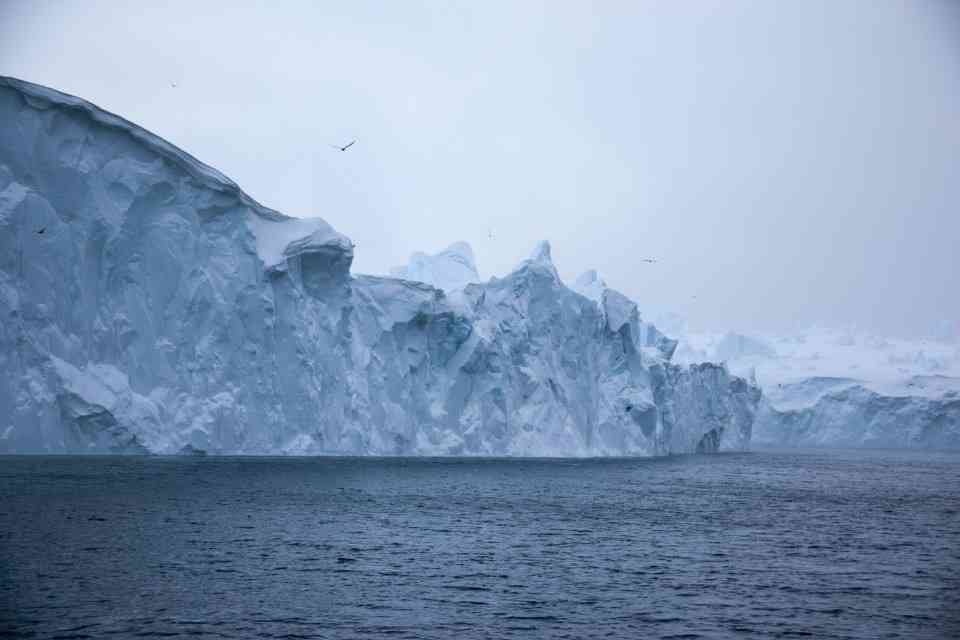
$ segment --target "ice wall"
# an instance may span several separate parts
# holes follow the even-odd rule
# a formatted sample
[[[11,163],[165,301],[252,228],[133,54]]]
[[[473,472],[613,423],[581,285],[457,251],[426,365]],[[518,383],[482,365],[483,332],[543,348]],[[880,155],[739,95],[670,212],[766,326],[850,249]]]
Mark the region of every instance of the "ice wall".
[[[879,384],[844,378],[808,378],[769,389],[756,420],[755,435],[759,444],[770,446],[807,446],[949,449],[960,449],[960,379],[941,376],[915,376],[900,384]]]
[[[681,366],[670,364],[671,341],[641,322],[634,304],[608,289],[598,302],[581,296],[559,281],[546,244],[507,277],[465,285],[455,306],[439,288],[406,279],[351,275],[353,244],[322,220],[293,219],[261,206],[220,173],[137,126],[77,98],[17,80],[0,77],[0,370],[0,452],[154,452],[495,455],[644,455],[743,448],[748,442],[760,391],[716,365]]]

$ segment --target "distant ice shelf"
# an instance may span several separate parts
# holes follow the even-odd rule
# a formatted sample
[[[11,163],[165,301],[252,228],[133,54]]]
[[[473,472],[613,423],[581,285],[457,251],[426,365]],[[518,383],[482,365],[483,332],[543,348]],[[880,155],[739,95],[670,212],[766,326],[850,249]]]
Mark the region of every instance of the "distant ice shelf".
[[[752,437],[757,445],[960,449],[960,345],[955,340],[926,338],[888,338],[848,329],[814,328],[789,335],[760,335],[683,333],[676,357],[679,362],[723,361],[733,372],[755,380],[765,390]]]

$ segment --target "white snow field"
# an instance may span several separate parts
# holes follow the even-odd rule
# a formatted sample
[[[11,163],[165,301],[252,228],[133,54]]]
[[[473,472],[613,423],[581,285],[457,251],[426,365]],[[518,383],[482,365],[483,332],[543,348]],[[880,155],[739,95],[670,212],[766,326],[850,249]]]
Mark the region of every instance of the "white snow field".
[[[960,343],[948,337],[903,339],[886,338],[852,330],[815,328],[789,336],[690,333],[683,336],[675,358],[678,362],[723,361],[731,371],[755,379],[765,392],[754,428],[753,439],[758,445],[871,447],[884,448],[960,448]]]
[[[137,126],[80,99],[19,80],[0,78],[0,368],[0,452],[192,452],[260,454],[496,455],[563,456],[642,455],[742,449],[748,446],[761,390],[716,364],[672,364],[675,343],[641,319],[635,303],[599,284],[583,296],[560,282],[545,243],[508,275],[480,284],[469,247],[457,244],[436,257],[418,255],[401,275],[433,283],[350,274],[354,245],[324,221],[290,218],[260,205],[220,173]]]

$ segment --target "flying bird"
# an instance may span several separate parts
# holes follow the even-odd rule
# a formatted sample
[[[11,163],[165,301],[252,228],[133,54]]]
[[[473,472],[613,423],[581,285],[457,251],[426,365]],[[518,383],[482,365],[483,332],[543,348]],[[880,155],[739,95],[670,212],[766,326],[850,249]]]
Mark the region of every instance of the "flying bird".
[[[645,258],[640,260],[643,262],[648,263],[655,263],[657,262],[656,259],[649,258]]]
[[[330,145],[330,146],[339,150],[339,151],[344,152],[356,143],[356,139],[353,140],[353,141],[342,147],[338,145]]]
[[[172,88],[176,88],[177,87],[177,83],[175,82],[171,82],[171,86]]]
[[[37,231],[38,232],[36,233],[41,235],[45,233],[46,229],[46,227],[43,227]]]

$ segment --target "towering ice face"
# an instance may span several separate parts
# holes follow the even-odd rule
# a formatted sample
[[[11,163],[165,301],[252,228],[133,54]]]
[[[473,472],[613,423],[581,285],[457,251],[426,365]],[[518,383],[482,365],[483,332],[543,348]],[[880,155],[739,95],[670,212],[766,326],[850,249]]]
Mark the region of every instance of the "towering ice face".
[[[218,172],[140,128],[77,98],[11,79],[0,79],[0,367],[0,452],[150,452],[525,455],[640,455],[746,447],[760,391],[716,365],[681,367],[671,364],[660,335],[649,333],[631,302],[608,289],[597,302],[576,293],[559,281],[546,244],[507,277],[464,286],[455,308],[440,288],[408,279],[352,276],[353,244],[323,221],[290,218],[261,206]],[[443,260],[463,266],[459,281],[445,268],[432,271],[435,284],[456,288],[476,277],[470,252],[460,246]]]
[[[468,284],[480,282],[472,248],[467,242],[456,242],[434,256],[419,252],[412,254],[408,264],[391,270],[391,275],[399,278],[426,283],[448,292],[461,289]]]
[[[507,448],[493,440],[489,453],[568,455],[650,455],[669,452],[746,448],[759,392],[717,365],[683,368],[669,364],[661,352],[645,350],[647,335],[634,304],[618,293],[608,289],[599,305],[563,285],[551,260],[549,244],[543,243],[507,277],[467,287],[464,294],[471,300],[469,314],[474,323],[476,344],[467,369],[478,407],[467,406],[467,415],[485,416],[489,431],[506,434]]]

